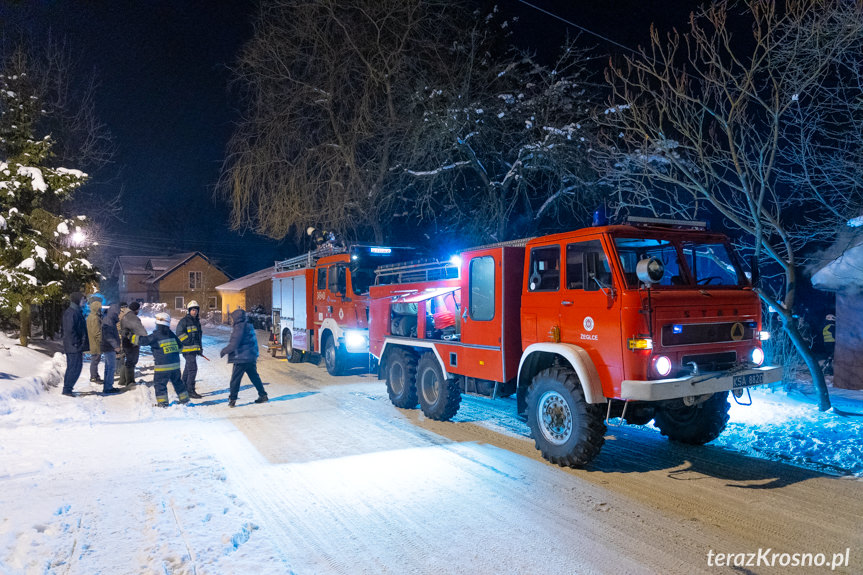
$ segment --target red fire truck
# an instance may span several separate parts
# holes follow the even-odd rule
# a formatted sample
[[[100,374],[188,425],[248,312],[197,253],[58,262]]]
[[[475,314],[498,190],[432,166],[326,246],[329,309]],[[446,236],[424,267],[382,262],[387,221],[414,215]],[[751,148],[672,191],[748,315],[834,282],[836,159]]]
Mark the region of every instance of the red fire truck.
[[[765,366],[761,342],[770,335],[761,330],[761,306],[726,237],[689,224],[654,221],[640,225],[604,226],[465,251],[459,263],[384,266],[378,272],[378,284],[371,288],[370,351],[380,362],[391,402],[402,409],[420,407],[428,418],[447,421],[457,413],[463,392],[496,396],[516,395],[518,413],[526,418],[537,447],[547,460],[563,466],[584,466],[601,450],[609,417],[632,423],[645,424],[651,420],[670,439],[698,445],[715,439],[728,423],[728,391],[738,399],[752,386],[780,380],[781,368]]]
[[[320,353],[330,374],[338,376],[353,365],[368,365],[368,290],[374,278],[373,270],[378,266],[413,257],[416,252],[412,249],[380,246],[355,245],[348,247],[325,246],[309,253],[275,263],[272,296],[273,326],[269,348],[273,356],[281,349],[290,362],[300,362],[309,354]]]

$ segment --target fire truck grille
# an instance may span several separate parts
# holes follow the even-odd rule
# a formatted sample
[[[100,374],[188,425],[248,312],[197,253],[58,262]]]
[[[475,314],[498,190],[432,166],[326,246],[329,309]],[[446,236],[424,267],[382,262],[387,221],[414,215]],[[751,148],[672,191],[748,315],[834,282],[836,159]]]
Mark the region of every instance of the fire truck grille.
[[[729,369],[736,364],[737,354],[733,351],[729,352],[724,352],[708,354],[698,354],[682,356],[682,366],[688,366],[690,362],[695,362],[700,372],[713,371],[721,371]]]
[[[662,326],[662,345],[666,347],[710,343],[732,342],[744,340],[752,340],[755,335],[756,322],[729,322],[725,323],[690,324],[666,325]]]

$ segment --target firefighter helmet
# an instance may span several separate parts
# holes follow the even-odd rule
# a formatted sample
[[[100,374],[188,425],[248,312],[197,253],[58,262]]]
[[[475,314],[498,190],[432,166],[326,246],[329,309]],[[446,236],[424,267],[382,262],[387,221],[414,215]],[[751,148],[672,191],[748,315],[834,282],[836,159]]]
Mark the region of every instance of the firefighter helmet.
[[[187,306],[187,310],[191,310],[192,308],[196,308],[200,309],[200,307],[197,301],[196,300],[192,300],[188,302]]]
[[[155,324],[160,325],[170,326],[170,319],[171,321],[170,315],[166,312],[160,312],[155,315]]]

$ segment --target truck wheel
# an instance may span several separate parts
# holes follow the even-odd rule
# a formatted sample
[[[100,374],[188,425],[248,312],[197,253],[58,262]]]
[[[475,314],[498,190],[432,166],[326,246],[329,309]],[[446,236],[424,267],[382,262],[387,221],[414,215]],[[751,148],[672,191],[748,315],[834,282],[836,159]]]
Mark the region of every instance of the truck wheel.
[[[663,435],[674,441],[696,445],[701,445],[711,441],[720,435],[725,428],[729,419],[728,413],[730,406],[727,400],[728,391],[716,393],[707,400],[697,405],[687,406],[682,403],[657,407],[655,411],[654,423]]]
[[[333,376],[338,376],[343,374],[345,367],[346,360],[344,356],[344,351],[340,348],[336,348],[332,335],[328,335],[325,340],[323,345],[325,366],[329,374]]]
[[[553,367],[542,371],[535,376],[528,391],[527,406],[528,423],[537,448],[547,460],[561,466],[578,467],[586,465],[596,457],[604,443],[606,427],[602,408],[598,405],[587,403],[579,380],[574,371],[559,367]]]
[[[418,361],[416,376],[416,386],[419,403],[424,414],[431,419],[441,421],[446,421],[452,418],[459,409],[461,398],[459,383],[453,379],[445,379],[439,363],[433,352],[425,352]]]
[[[300,363],[303,359],[303,352],[292,347],[292,334],[287,331],[283,334],[283,347],[287,361],[291,363]]]
[[[386,366],[387,378],[387,391],[391,401],[394,405],[401,408],[412,409],[416,408],[418,402],[416,386],[417,362],[416,356],[410,352],[402,350],[393,350],[388,354]]]

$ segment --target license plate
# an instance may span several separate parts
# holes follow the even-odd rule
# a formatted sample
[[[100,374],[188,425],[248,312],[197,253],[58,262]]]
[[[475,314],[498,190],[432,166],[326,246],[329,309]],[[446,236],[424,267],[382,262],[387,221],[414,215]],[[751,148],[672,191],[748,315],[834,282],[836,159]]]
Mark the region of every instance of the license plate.
[[[740,388],[763,384],[763,373],[753,373],[751,374],[735,376],[733,378],[733,388]]]

